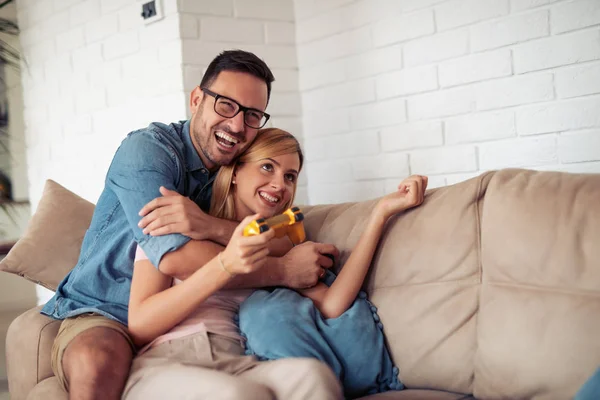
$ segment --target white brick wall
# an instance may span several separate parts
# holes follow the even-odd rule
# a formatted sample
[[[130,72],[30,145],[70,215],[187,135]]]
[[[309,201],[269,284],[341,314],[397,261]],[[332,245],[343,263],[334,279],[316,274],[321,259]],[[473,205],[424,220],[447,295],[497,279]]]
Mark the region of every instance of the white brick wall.
[[[484,170],[495,169],[509,167],[534,167],[540,165],[551,165],[557,163],[558,159],[557,146],[557,139],[555,135],[547,135],[543,136],[534,137],[487,143],[479,145],[479,155],[480,167]]]
[[[554,96],[553,78],[552,74],[542,73],[544,74],[531,74],[496,80],[482,83],[476,86],[476,102],[478,110],[484,110],[501,108],[518,105],[552,100]]]
[[[146,26],[140,16],[140,3],[136,0],[46,0],[16,2],[21,32],[20,39],[27,66],[22,78],[29,195],[34,211],[46,179],[52,178],[94,203],[103,187],[105,174],[115,150],[128,132],[154,121],[170,122],[186,118],[189,91],[198,84],[207,65],[220,51],[232,48],[245,48],[265,59],[275,72],[276,77],[270,109],[274,122],[302,137],[301,106],[295,40],[295,25],[292,0],[225,0],[216,2],[199,0],[161,0],[165,18]],[[302,178],[298,194],[300,202],[307,202],[306,178]],[[40,302],[45,301],[49,293],[40,290]]]
[[[293,0],[225,0],[216,2],[204,0],[182,0],[178,3],[181,16],[183,38],[180,62],[183,66],[183,89],[186,94],[199,84],[203,73],[208,64],[220,51],[238,48],[254,52],[268,64],[275,76],[270,103],[267,111],[272,115],[270,125],[287,129],[302,140],[303,136],[302,121],[302,106],[299,87],[298,60],[296,53],[296,38]],[[297,202],[304,203],[308,202],[306,181],[301,181],[297,195]],[[336,90],[328,88],[329,95]]]
[[[378,99],[383,99],[438,89],[437,76],[437,72],[435,66],[425,66],[399,70],[381,75],[376,78],[376,90]]]
[[[22,33],[20,37],[29,72],[23,76],[30,198],[33,205],[37,204],[45,179],[53,178],[91,201],[96,201],[103,185],[103,175],[117,146],[128,132],[156,120],[166,122],[186,118],[188,92],[198,83],[208,63],[218,52],[230,48],[247,48],[265,59],[275,71],[276,78],[270,110],[274,120],[294,128],[301,138],[301,112],[295,44],[295,25],[292,1],[227,0],[218,2],[191,0],[161,0],[165,18],[145,26],[140,16],[140,3],[135,0],[48,0],[43,2],[18,1],[18,18]],[[86,153],[85,148],[95,149]]]
[[[563,69],[555,74],[556,84],[556,90],[558,98],[570,98],[592,94],[600,93],[600,63],[592,63]]]
[[[405,16],[393,17],[384,20],[373,27],[373,42],[375,46],[379,47],[416,38],[434,33],[435,27],[433,15],[433,11],[429,10],[425,10],[409,14]]]
[[[411,66],[425,64],[452,58],[464,55],[468,53],[468,30],[460,29],[433,35],[407,42],[403,48],[405,62],[406,66]]]
[[[558,155],[561,162],[566,163],[576,163],[588,161],[596,161],[600,159],[600,130],[588,130],[584,131],[574,131],[561,135],[558,140]]]
[[[424,122],[416,122],[395,126],[383,128],[381,131],[381,144],[383,152],[389,152],[399,150],[404,150],[423,147],[434,147],[443,145],[444,140],[443,135],[442,123],[438,121],[426,121]]]
[[[437,27],[440,31],[467,25],[484,20],[505,15],[509,13],[509,5],[508,0],[453,0],[444,3],[436,7],[436,17]]]
[[[134,105],[136,100],[142,100],[142,94],[128,93],[130,104],[115,98],[112,87],[132,88],[135,77],[123,75],[123,61],[141,49],[140,35],[145,28],[137,14],[135,26],[121,24],[122,9],[137,10],[131,7],[136,1],[120,1],[81,0],[71,1],[17,2],[20,29],[22,29],[22,50],[28,65],[24,68],[32,73],[23,73],[23,94],[31,202],[35,208],[46,179],[53,178],[91,201],[96,201],[104,180],[91,180],[84,177],[98,175],[98,146],[109,133],[98,130],[93,122],[108,110],[123,108],[129,110],[129,118],[119,121],[118,137],[124,137],[129,130],[140,124],[146,124],[152,120],[152,115],[142,116]],[[159,73],[162,67],[157,62],[145,66],[147,71]],[[180,104],[179,116],[185,115],[184,104]],[[111,140],[112,152],[118,143]],[[43,21],[37,17],[43,9]]]
[[[600,20],[600,3],[596,0],[586,0],[582,1],[561,4],[552,9],[551,16],[551,25],[553,33],[561,33],[579,29],[594,25],[598,25],[598,21]]]
[[[355,157],[352,163],[352,173],[355,180],[369,180],[381,178],[402,178],[408,175],[409,171],[408,154],[396,153],[366,157]]]
[[[441,147],[429,150],[421,150],[415,151],[410,154],[410,161],[411,169],[416,173],[428,175],[434,175],[444,173],[469,172],[477,170],[476,149],[472,146],[454,146],[450,147]]]
[[[600,96],[596,95],[595,96],[585,97],[566,101],[554,102],[531,106],[524,107],[516,109],[516,119],[517,131],[519,135],[541,134],[555,132],[562,132],[571,130],[595,127],[600,125],[600,113],[598,113],[600,105]]]
[[[498,111],[470,114],[445,120],[445,139],[447,144],[466,144],[466,143],[501,139],[516,136],[516,130],[513,110]]]
[[[440,86],[444,87],[449,86],[453,86],[507,76],[511,75],[512,71],[511,56],[510,50],[505,49],[482,53],[443,62],[439,66]]]
[[[596,0],[409,0],[396,1],[342,0],[337,1],[295,0],[304,128],[307,162],[308,196],[312,203],[372,198],[395,188],[400,178],[411,173],[429,174],[431,187],[453,184],[491,169],[517,166],[529,168],[575,172],[600,172],[600,2]],[[370,83],[374,81],[375,95],[373,99]]]
[[[600,59],[600,30],[595,29],[581,31],[562,35],[552,36],[548,38],[526,43],[515,47],[513,51],[515,73],[522,73],[588,61]]]
[[[471,51],[476,52],[511,45],[540,37],[547,36],[549,31],[548,14],[548,10],[540,10],[535,12],[520,13],[488,22],[472,25],[470,28]]]
[[[162,0],[166,18],[146,27],[139,17],[139,3],[133,0],[18,1],[21,41],[29,70],[22,82],[31,202],[35,205],[46,177],[56,179],[94,202],[102,186],[103,175],[114,150],[127,131],[155,120],[173,120],[187,116],[187,97],[212,58],[223,49],[242,48],[255,52],[271,66],[276,77],[269,111],[273,114],[272,125],[288,129],[301,138],[306,154],[306,168],[298,192],[299,202],[337,202],[372,198],[394,189],[401,178],[412,173],[429,174],[432,187],[460,182],[490,169],[516,166],[575,172],[600,172],[600,3],[596,0],[413,0],[391,1],[355,0]],[[94,151],[75,151],[83,147]]]

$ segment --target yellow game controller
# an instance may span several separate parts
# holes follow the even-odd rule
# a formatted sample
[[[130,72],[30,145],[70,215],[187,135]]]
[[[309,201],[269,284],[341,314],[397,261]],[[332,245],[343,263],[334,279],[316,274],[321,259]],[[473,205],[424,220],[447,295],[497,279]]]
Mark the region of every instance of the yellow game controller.
[[[303,242],[306,238],[303,222],[304,216],[298,207],[291,207],[281,214],[267,219],[260,218],[252,222],[244,228],[243,233],[244,236],[252,236],[261,234],[271,229],[275,229],[275,237],[280,238],[287,235],[294,245],[297,245]]]

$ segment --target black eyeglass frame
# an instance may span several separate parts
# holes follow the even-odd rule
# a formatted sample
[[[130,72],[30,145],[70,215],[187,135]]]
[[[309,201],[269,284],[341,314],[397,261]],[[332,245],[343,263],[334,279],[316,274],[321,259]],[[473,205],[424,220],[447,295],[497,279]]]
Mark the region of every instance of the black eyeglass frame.
[[[253,108],[244,106],[239,103],[235,100],[225,96],[221,95],[201,86],[200,88],[203,92],[215,99],[213,108],[216,113],[221,116],[225,118],[233,118],[242,111],[244,114],[244,124],[249,127],[255,129],[261,129],[267,123],[270,118],[270,114],[260,110]],[[217,103],[220,98],[230,101],[238,106],[238,110],[235,114],[231,116],[227,116],[222,114],[218,112],[216,107]],[[245,116],[246,111],[252,111],[257,112],[263,114],[265,119],[262,125],[258,127],[253,126],[249,125],[246,121]]]

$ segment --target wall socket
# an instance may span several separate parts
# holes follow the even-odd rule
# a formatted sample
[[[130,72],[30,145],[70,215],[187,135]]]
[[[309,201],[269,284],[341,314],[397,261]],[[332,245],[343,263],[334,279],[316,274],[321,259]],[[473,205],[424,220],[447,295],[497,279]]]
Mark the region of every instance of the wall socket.
[[[143,19],[144,24],[149,24],[161,19],[164,17],[161,2],[161,0],[137,0],[139,5],[140,15]]]

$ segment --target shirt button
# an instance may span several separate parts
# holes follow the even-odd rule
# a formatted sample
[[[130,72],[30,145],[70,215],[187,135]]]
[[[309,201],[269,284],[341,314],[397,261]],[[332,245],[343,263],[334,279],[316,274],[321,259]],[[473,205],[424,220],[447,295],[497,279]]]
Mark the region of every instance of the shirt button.
[[[208,173],[207,169],[203,168],[200,170],[202,174],[207,174]]]

